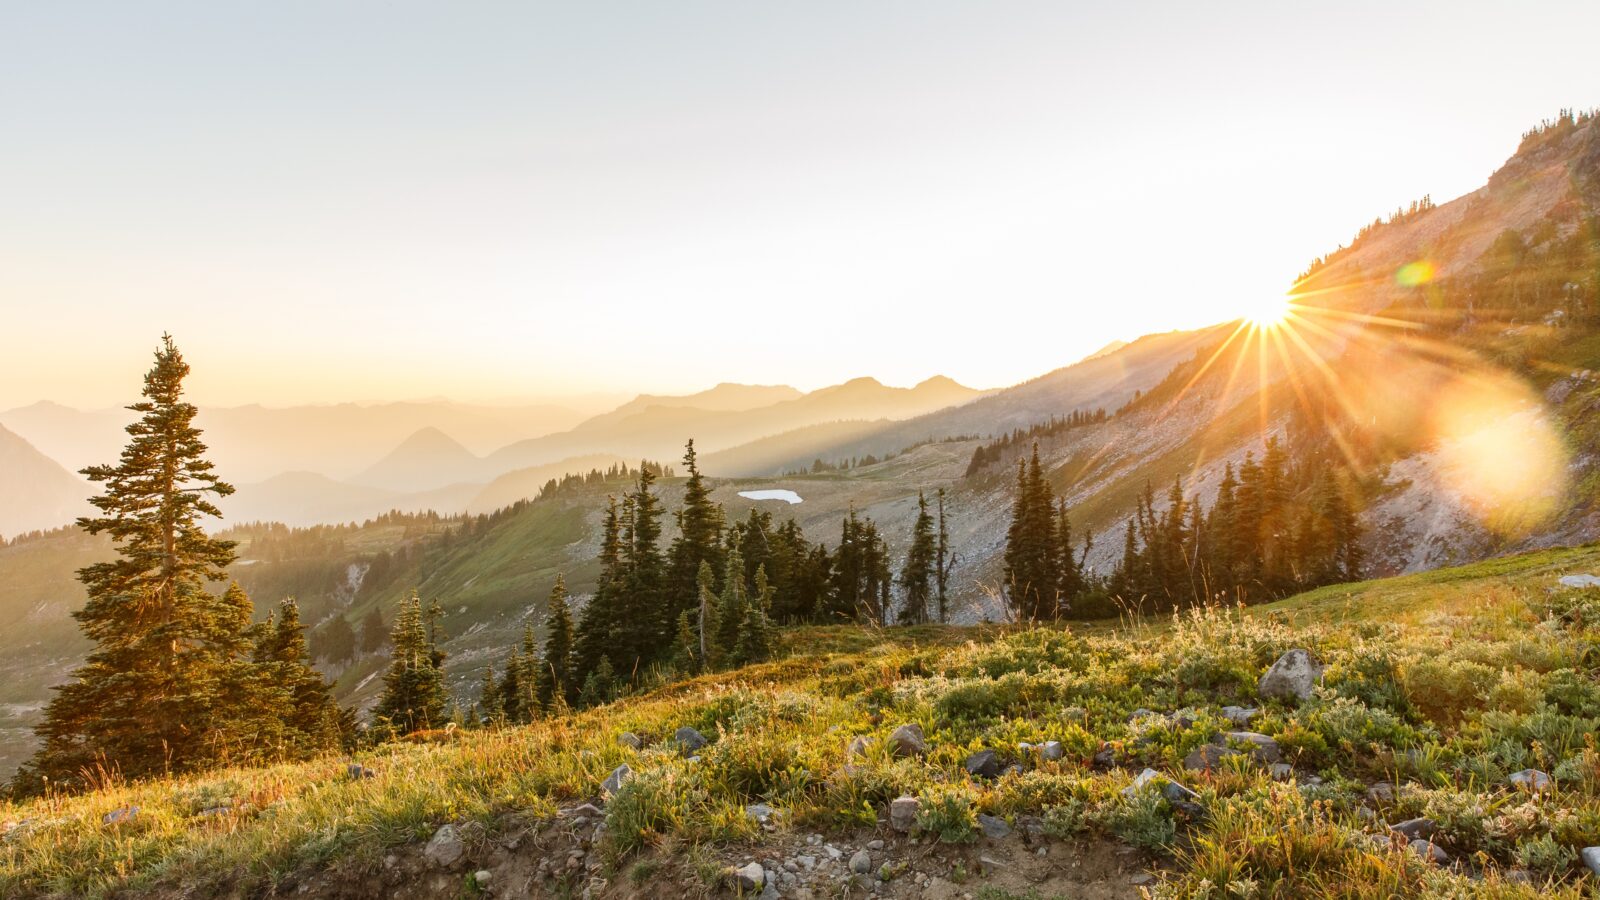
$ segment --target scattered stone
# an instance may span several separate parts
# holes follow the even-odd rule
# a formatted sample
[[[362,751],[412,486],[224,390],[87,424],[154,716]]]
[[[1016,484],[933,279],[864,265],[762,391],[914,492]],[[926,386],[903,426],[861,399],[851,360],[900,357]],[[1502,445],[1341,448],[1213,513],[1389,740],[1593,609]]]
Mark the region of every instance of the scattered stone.
[[[996,778],[1001,772],[1001,762],[997,754],[991,750],[982,750],[969,755],[965,762],[965,769],[970,776],[980,778]]]
[[[1096,768],[1103,769],[1108,769],[1114,767],[1116,760],[1115,751],[1109,747],[1105,747],[1095,753],[1092,759],[1092,763]]]
[[[1005,863],[988,856],[980,856],[979,860],[980,865],[988,869],[1000,869],[1008,867]]]
[[[1230,723],[1239,728],[1246,728],[1252,719],[1259,714],[1258,708],[1229,705],[1222,708],[1221,713]]]
[[[1531,874],[1525,869],[1514,868],[1505,871],[1503,875],[1504,880],[1510,883],[1526,885],[1532,884],[1533,880]]]
[[[1147,872],[1141,872],[1130,877],[1129,884],[1136,886],[1142,886],[1147,885],[1154,881],[1154,876]]]
[[[889,819],[890,825],[896,832],[909,832],[914,827],[919,807],[919,802],[917,798],[907,795],[902,795],[889,803]]]
[[[1509,776],[1508,782],[1516,789],[1535,793],[1540,793],[1549,789],[1551,785],[1551,779],[1549,775],[1539,770],[1533,769],[1524,769]]]
[[[102,818],[103,824],[112,825],[133,821],[142,809],[138,806],[128,806],[116,809],[106,814]]]
[[[1132,796],[1160,777],[1160,773],[1151,768],[1146,768],[1121,792],[1125,796]]]
[[[1585,574],[1571,575],[1563,576],[1558,580],[1562,586],[1579,588],[1600,586],[1600,576]]]
[[[1129,716],[1127,720],[1130,724],[1144,718],[1155,717],[1159,714],[1149,709],[1141,707],[1134,710]]]
[[[1307,650],[1296,648],[1285,652],[1263,675],[1258,684],[1258,695],[1264,698],[1294,698],[1300,700],[1309,699],[1322,672],[1321,668]]]
[[[1000,840],[1006,838],[1011,832],[1011,828],[1005,820],[995,816],[979,813],[977,817],[977,822],[984,836],[992,840]]]
[[[674,741],[679,745],[684,756],[690,756],[699,750],[708,745],[709,741],[697,730],[688,726],[684,726],[677,729],[674,734]]]
[[[1173,809],[1194,822],[1203,823],[1208,820],[1209,816],[1207,809],[1198,803],[1182,800],[1173,800],[1169,798],[1169,802]]]
[[[872,868],[871,856],[867,850],[859,850],[850,858],[849,865],[850,870],[857,874],[866,874],[870,872]]]
[[[1037,749],[1042,759],[1049,761],[1058,761],[1064,758],[1065,751],[1061,742],[1052,740],[1039,745]]]
[[[473,876],[475,885],[480,888],[490,883],[493,879],[493,875],[491,871],[487,870],[478,870]]]
[[[636,751],[641,749],[643,745],[642,739],[637,735],[631,732],[624,732],[618,736],[617,740],[620,745],[626,746]]]
[[[1396,786],[1389,782],[1377,782],[1368,787],[1365,795],[1368,801],[1377,805],[1388,805],[1394,802],[1396,794]]]
[[[871,851],[879,851],[885,848],[884,840],[873,840],[868,842],[867,849]]]
[[[1582,861],[1595,877],[1600,877],[1600,846],[1590,846],[1583,848],[1580,852],[1580,857]]]
[[[1419,839],[1410,842],[1409,846],[1412,851],[1435,865],[1447,865],[1450,860],[1448,853],[1430,841]]]
[[[353,763],[347,766],[347,777],[351,780],[356,780],[371,779],[376,777],[376,772],[362,765]]]
[[[871,737],[864,735],[858,735],[851,740],[847,749],[847,757],[852,758],[861,758],[866,756],[871,742]]]
[[[614,796],[632,775],[631,767],[626,764],[622,764],[612,771],[602,784],[601,789],[602,795],[608,797]]]
[[[730,874],[732,882],[740,892],[760,892],[766,883],[765,871],[760,863],[753,861],[733,870]]]
[[[440,827],[426,845],[424,855],[428,861],[438,868],[450,868],[460,861],[467,851],[454,824],[447,824]]]
[[[764,825],[778,813],[775,809],[764,803],[757,803],[746,806],[746,816]]]
[[[1292,766],[1286,763],[1274,763],[1269,766],[1269,774],[1274,781],[1285,782],[1290,781],[1294,775],[1294,771]]]
[[[1229,743],[1250,745],[1247,752],[1252,758],[1260,762],[1271,763],[1281,762],[1281,754],[1279,746],[1275,739],[1263,734],[1253,732],[1242,731],[1228,733],[1223,737]]]
[[[1177,782],[1167,779],[1161,789],[1163,797],[1173,804],[1184,802],[1193,802],[1198,800],[1199,796],[1196,792]]]
[[[1431,838],[1436,830],[1436,822],[1424,816],[1403,821],[1390,826],[1391,831],[1403,837],[1408,841]]]
[[[1018,829],[1028,836],[1039,836],[1045,833],[1044,819],[1039,815],[1022,814],[1017,817],[1016,824]]]
[[[1240,755],[1239,751],[1226,747],[1214,744],[1207,744],[1199,747],[1186,756],[1183,762],[1185,769],[1192,771],[1210,772],[1224,759]]]
[[[889,738],[893,755],[897,758],[926,755],[927,751],[926,741],[921,725],[914,723],[898,726]]]

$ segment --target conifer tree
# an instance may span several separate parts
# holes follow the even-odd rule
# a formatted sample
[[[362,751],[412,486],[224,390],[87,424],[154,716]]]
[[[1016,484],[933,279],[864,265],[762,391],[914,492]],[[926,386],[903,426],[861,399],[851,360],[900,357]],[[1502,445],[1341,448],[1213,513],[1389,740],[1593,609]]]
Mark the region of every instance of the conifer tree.
[[[359,647],[362,653],[372,653],[382,648],[387,640],[388,630],[375,603],[363,618],[359,632]]]
[[[525,723],[535,721],[545,710],[538,698],[538,679],[543,666],[535,632],[532,623],[527,623],[524,627],[521,650],[517,660],[520,667],[517,681],[519,692],[518,699],[519,721]]]
[[[580,693],[580,706],[587,708],[606,703],[613,699],[615,678],[613,669],[608,659],[602,658],[595,670],[588,675]]]
[[[698,669],[708,669],[716,662],[716,655],[713,636],[720,634],[718,600],[715,590],[715,577],[709,561],[701,561],[697,579],[699,599],[696,634],[696,665]]]
[[[599,561],[601,567],[595,593],[583,610],[576,632],[574,656],[575,672],[584,678],[596,670],[601,660],[609,657],[613,650],[613,634],[617,612],[618,597],[622,589],[623,575],[621,524],[618,504],[614,498],[608,498],[608,505],[602,521],[602,532]]]
[[[718,606],[716,620],[716,659],[732,661],[737,659],[737,646],[744,623],[748,591],[744,575],[743,558],[738,549],[734,548],[726,555],[723,591]]]
[[[690,612],[686,609],[679,616],[673,644],[673,653],[670,661],[673,669],[680,674],[689,675],[696,674],[701,670],[699,639],[691,622]]]
[[[576,690],[572,670],[573,640],[573,626],[567,602],[567,593],[563,576],[558,574],[548,602],[547,617],[547,631],[542,664],[539,669],[536,692],[537,701],[541,708],[550,713],[556,712],[576,699]]]
[[[944,624],[948,622],[947,600],[951,558],[945,508],[945,488],[940,488],[937,494],[937,532],[935,582],[937,615],[939,623]]]
[[[732,657],[735,665],[746,665],[766,660],[771,654],[774,636],[762,597],[770,596],[764,567],[757,571],[757,593],[747,596]]]
[[[934,524],[925,496],[919,491],[918,504],[918,515],[914,523],[910,546],[899,578],[904,598],[899,617],[900,624],[918,624],[926,622],[933,593],[938,549],[934,532]]]
[[[492,666],[485,665],[477,707],[478,715],[483,725],[497,724],[503,721],[503,707],[500,696],[499,686]]]
[[[709,488],[698,467],[693,439],[686,444],[683,460],[687,477],[684,487],[683,505],[676,515],[680,533],[669,549],[669,596],[665,614],[675,620],[681,612],[694,608],[699,601],[699,586],[698,579],[701,563],[709,563],[714,573],[722,567],[724,516],[722,508],[711,501]]]
[[[357,639],[355,631],[343,615],[335,614],[317,632],[314,648],[314,656],[335,663],[347,662],[354,657]]]
[[[514,646],[505,664],[505,671],[501,679],[497,692],[502,716],[507,723],[516,723],[526,721],[526,714],[521,701],[525,693],[522,680],[526,668],[519,648]]]
[[[277,716],[283,727],[286,747],[292,755],[301,756],[334,747],[339,741],[339,711],[332,698],[331,685],[312,667],[296,601],[285,599],[256,639],[253,655],[255,664],[263,669],[270,683],[281,689],[284,703]]]
[[[446,697],[441,673],[435,662],[437,650],[429,638],[429,631],[420,598],[414,593],[403,603],[390,635],[391,663],[384,677],[384,691],[374,711],[375,720],[401,734],[443,725],[446,721]]]
[[[20,792],[40,789],[45,782],[73,787],[80,772],[102,764],[133,778],[170,770],[188,771],[210,764],[232,751],[254,752],[252,735],[242,733],[237,711],[220,706],[238,691],[249,640],[228,600],[205,590],[234,559],[233,542],[211,539],[200,526],[203,517],[220,515],[211,498],[227,496],[234,489],[215,475],[194,420],[196,407],[182,400],[183,382],[190,370],[170,337],[164,335],[144,383],[143,400],[128,407],[141,417],[126,429],[130,437],[117,465],[95,466],[82,471],[91,481],[105,485],[103,494],[90,499],[100,515],[77,520],[84,531],[111,536],[118,557],[78,570],[89,599],[74,615],[94,647],[71,681],[58,689],[36,731],[42,746],[14,783]]]

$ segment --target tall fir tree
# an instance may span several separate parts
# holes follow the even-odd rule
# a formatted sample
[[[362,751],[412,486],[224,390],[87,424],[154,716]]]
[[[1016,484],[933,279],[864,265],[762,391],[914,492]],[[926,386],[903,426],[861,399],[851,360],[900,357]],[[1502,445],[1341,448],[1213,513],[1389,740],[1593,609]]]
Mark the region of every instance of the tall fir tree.
[[[603,659],[608,659],[613,649],[613,636],[617,615],[618,598],[623,588],[624,572],[622,554],[621,518],[618,504],[614,497],[609,499],[602,521],[602,532],[599,557],[600,569],[595,592],[580,616],[575,638],[574,662],[576,675],[585,680],[596,670]]]
[[[914,522],[909,550],[899,577],[903,599],[899,620],[903,624],[920,624],[928,621],[936,574],[938,548],[933,518],[929,511],[925,495],[919,492],[917,517]]]
[[[191,371],[169,335],[164,335],[144,382],[143,400],[128,407],[140,417],[126,429],[130,438],[117,464],[82,470],[105,491],[90,500],[100,515],[77,520],[87,533],[110,535],[117,557],[78,571],[89,599],[73,616],[94,646],[71,682],[60,687],[35,730],[42,746],[14,783],[20,792],[41,789],[45,782],[74,787],[82,772],[101,765],[129,777],[197,769],[236,754],[248,757],[263,749],[248,733],[250,713],[223,705],[243,689],[236,681],[248,676],[239,659],[248,651],[248,636],[229,600],[206,590],[234,559],[233,542],[210,538],[200,526],[203,516],[221,516],[211,499],[230,495],[234,489],[215,475],[194,420],[197,407],[182,400],[183,380]]]
[[[297,602],[286,598],[258,634],[253,653],[254,664],[263,668],[268,681],[282,691],[283,704],[277,716],[283,727],[285,745],[290,755],[301,756],[335,747],[340,739],[339,710],[333,699],[331,685],[312,667]]]
[[[573,625],[567,602],[567,593],[563,576],[558,574],[547,605],[546,641],[536,684],[537,703],[548,713],[556,713],[577,699],[573,674]]]
[[[698,466],[693,439],[686,444],[683,460],[687,475],[682,505],[676,515],[679,534],[670,547],[668,554],[668,588],[663,614],[674,622],[683,611],[694,609],[699,601],[699,571],[702,563],[710,564],[714,573],[722,568],[723,560],[723,534],[725,522],[722,508],[710,499],[710,490]]]
[[[948,592],[950,569],[952,562],[946,518],[946,490],[941,487],[937,494],[937,530],[935,583],[937,620],[942,624],[948,623]]]
[[[391,664],[384,677],[384,690],[373,713],[376,721],[400,734],[443,726],[446,721],[446,693],[435,655],[438,651],[429,637],[429,628],[419,596],[414,592],[402,605],[391,633]]]

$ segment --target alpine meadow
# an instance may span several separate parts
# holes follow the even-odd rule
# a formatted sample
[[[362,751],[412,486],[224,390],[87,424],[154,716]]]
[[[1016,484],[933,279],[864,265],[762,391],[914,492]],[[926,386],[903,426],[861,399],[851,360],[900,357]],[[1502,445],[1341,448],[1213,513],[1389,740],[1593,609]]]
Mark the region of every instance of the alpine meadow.
[[[186,1],[156,8],[100,3],[0,10],[0,196],[0,736],[0,898],[685,898],[1007,900],[1059,898],[1585,898],[1600,886],[1600,112],[1600,79],[1578,36],[1600,29],[1600,6],[1557,0],[1497,10],[1426,1],[1307,10],[1236,3],[744,5],[287,4],[225,8]]]

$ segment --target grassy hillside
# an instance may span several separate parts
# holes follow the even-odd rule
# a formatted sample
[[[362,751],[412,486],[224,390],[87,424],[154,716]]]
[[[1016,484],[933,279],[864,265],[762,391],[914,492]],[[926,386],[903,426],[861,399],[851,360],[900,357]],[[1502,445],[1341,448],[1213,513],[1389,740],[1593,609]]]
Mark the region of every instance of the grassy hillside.
[[[853,880],[889,896],[1131,896],[1149,877],[1158,896],[1583,896],[1591,883],[1576,851],[1600,841],[1600,759],[1591,737],[1600,723],[1600,592],[1557,588],[1559,575],[1600,570],[1600,549],[1593,545],[1324,590],[1245,610],[1207,610],[1168,619],[1057,628],[802,629],[786,634],[786,658],[762,666],[692,679],[569,717],[504,731],[458,733],[369,751],[358,758],[376,777],[351,779],[344,758],[144,784],[115,783],[94,794],[0,807],[0,894],[9,897],[301,892],[308,896],[567,896],[589,886],[597,896],[729,892],[728,867],[763,861],[787,896],[839,896]],[[1290,648],[1305,648],[1327,668],[1306,700],[1257,697],[1257,679]],[[1237,737],[1232,755],[1209,744],[1231,725],[1222,707],[1258,707],[1249,724],[1289,768],[1273,771]],[[891,732],[914,722],[926,733],[926,755],[895,756]],[[602,810],[581,809],[618,764],[634,771]],[[994,777],[968,775],[968,755],[987,748],[1016,768]],[[1388,826],[1421,817],[1435,846],[1408,847]],[[886,808],[901,795],[919,800],[909,834],[890,826]],[[710,744],[688,758],[670,739],[682,725],[703,731]],[[1530,767],[1551,776],[1544,790],[1519,790],[1507,778]],[[1059,761],[1018,747],[1060,741]],[[773,808],[766,825],[746,813],[757,802]],[[617,740],[626,731],[643,738],[638,751]],[[865,873],[849,872],[859,849]],[[1214,764],[1195,770],[1196,750]]]

